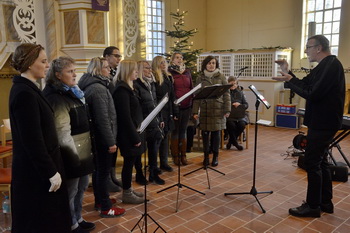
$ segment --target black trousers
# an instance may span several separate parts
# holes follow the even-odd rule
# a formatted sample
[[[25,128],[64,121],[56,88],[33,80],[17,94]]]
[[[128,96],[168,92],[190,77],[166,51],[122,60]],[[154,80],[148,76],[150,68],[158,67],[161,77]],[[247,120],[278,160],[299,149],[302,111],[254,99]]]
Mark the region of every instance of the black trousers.
[[[229,143],[234,144],[238,141],[237,140],[238,136],[244,131],[246,124],[246,122],[242,120],[237,120],[227,119],[226,125],[227,127],[227,131],[229,135]]]
[[[210,146],[212,150],[214,155],[218,155],[219,151],[220,141],[220,131],[202,131],[203,150],[203,151],[205,155],[209,155],[210,148]]]
[[[319,207],[321,203],[329,203],[332,198],[332,183],[331,174],[329,168],[329,164],[327,158],[327,151],[330,144],[337,131],[338,130],[322,130],[308,129],[307,140],[307,145],[305,151],[305,168],[307,172],[307,177],[308,181],[306,202],[308,203],[311,208],[315,208]]]

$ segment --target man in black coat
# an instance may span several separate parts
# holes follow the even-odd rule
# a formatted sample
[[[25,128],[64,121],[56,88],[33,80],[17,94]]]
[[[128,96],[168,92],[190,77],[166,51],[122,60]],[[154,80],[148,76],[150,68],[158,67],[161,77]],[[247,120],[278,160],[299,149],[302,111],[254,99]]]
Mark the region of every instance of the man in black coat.
[[[309,38],[307,42],[305,52],[308,56],[310,62],[318,62],[318,64],[304,79],[300,80],[292,73],[288,69],[288,63],[284,60],[279,60],[275,62],[280,65],[283,77],[274,77],[273,79],[279,81],[287,81],[290,88],[297,94],[306,99],[306,108],[304,120],[304,124],[308,126],[307,145],[305,152],[305,166],[307,173],[308,184],[306,202],[299,207],[289,209],[289,213],[294,216],[303,217],[320,217],[321,211],[328,213],[333,213],[334,209],[332,201],[332,184],[331,175],[327,158],[327,149],[337,131],[341,128],[344,104],[345,92],[345,85],[344,70],[342,65],[338,59],[330,53],[329,42],[327,38],[322,35],[317,35]]]

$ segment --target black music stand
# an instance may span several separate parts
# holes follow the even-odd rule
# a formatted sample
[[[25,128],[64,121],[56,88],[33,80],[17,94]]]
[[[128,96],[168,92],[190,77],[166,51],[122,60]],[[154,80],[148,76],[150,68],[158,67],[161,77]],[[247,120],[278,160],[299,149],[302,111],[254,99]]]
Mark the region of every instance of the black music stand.
[[[155,232],[160,228],[165,233],[166,233],[165,229],[164,229],[148,214],[147,203],[148,202],[147,197],[147,185],[145,181],[144,188],[144,212],[141,217],[134,226],[131,230],[131,233],[138,225],[138,227],[142,233],[143,232],[147,233],[147,226],[148,228],[147,220],[148,216],[157,226],[157,228],[153,231]],[[144,120],[138,128],[137,130],[139,134],[142,134],[151,121],[154,119],[168,101],[169,100],[168,95],[167,93],[162,99],[157,106]],[[147,173],[146,158],[147,153],[144,153],[144,176],[147,177]],[[141,226],[140,223],[144,218],[144,222]]]
[[[180,188],[185,187],[191,190],[199,193],[203,195],[205,195],[206,194],[195,189],[181,183],[180,178],[180,168],[181,170],[180,161],[177,166],[178,168],[178,182],[175,184],[158,191],[156,192],[159,193],[165,191],[174,187],[178,187],[177,192],[176,208],[176,212],[178,212],[179,202],[179,192]],[[181,98],[183,99],[176,100],[175,103],[176,104],[178,104],[182,102],[185,98]],[[194,92],[192,91],[188,92],[190,93],[184,94],[188,96],[192,94]]]
[[[261,194],[265,193],[272,194],[273,192],[274,191],[257,192],[255,185],[256,183],[256,160],[257,154],[256,156],[257,148],[257,139],[258,125],[257,120],[258,122],[258,109],[261,101],[264,104],[267,109],[269,109],[270,105],[266,100],[257,90],[254,85],[250,85],[249,88],[255,95],[256,97],[256,101],[255,105],[256,109],[256,115],[255,130],[255,134],[254,153],[254,157],[253,176],[253,185],[250,191],[251,192],[231,193],[227,193],[223,194],[226,196],[231,195],[237,195],[246,194],[253,195],[258,203],[263,213],[266,213],[265,209],[262,206],[260,202],[257,197],[257,194]]]
[[[202,89],[195,95],[194,99],[200,100],[209,99],[216,99],[223,95],[225,92],[229,90],[232,85],[230,84],[227,84],[223,85],[217,85],[207,86]],[[213,168],[208,166],[209,165],[205,165],[185,174],[183,175],[186,176],[202,169],[204,169],[206,172],[208,184],[208,188],[210,189],[210,181],[208,171],[208,169],[212,170],[223,175],[225,175],[226,174]]]

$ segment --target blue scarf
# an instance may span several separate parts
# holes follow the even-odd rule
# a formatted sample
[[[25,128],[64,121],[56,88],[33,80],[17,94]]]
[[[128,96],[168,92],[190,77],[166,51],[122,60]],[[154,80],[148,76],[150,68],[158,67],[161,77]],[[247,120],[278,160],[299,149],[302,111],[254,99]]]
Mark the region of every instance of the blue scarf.
[[[62,85],[64,89],[64,90],[69,91],[69,90],[72,91],[73,94],[83,102],[85,102],[84,96],[84,92],[77,86],[79,85],[77,85],[70,87],[65,84],[62,84]]]

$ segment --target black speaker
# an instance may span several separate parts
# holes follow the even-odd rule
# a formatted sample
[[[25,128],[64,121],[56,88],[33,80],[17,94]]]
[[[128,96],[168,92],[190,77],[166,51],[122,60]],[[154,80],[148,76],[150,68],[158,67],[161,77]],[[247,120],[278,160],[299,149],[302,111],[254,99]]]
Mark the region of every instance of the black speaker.
[[[348,180],[349,173],[348,168],[345,163],[339,162],[337,162],[337,165],[331,165],[329,166],[331,173],[332,177],[332,181],[334,181],[347,182]],[[304,170],[305,170],[304,159],[304,155],[299,155],[297,163],[300,168]]]

